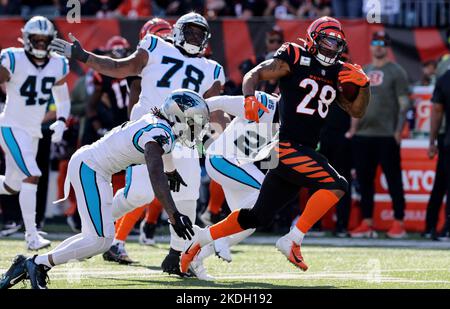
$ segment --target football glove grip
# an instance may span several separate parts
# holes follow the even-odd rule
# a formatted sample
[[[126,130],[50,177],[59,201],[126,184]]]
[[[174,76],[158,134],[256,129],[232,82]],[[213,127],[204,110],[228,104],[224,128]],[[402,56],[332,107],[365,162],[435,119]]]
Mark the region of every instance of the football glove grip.
[[[354,64],[345,63],[342,65],[350,70],[344,70],[340,71],[338,75],[339,81],[340,83],[344,83],[349,82],[361,87],[365,87],[369,85],[369,77],[365,74],[360,65]]]
[[[184,181],[180,174],[179,174],[177,170],[173,170],[175,171],[165,173],[168,178],[169,186],[171,191],[175,192],[179,192],[180,188],[180,185],[187,187],[187,185]]]
[[[55,52],[60,55],[78,60],[84,63],[86,63],[88,59],[89,55],[82,47],[79,41],[69,32],[69,38],[74,43],[70,43],[62,39],[57,38],[52,41],[49,46],[49,50]]]
[[[267,113],[270,111],[262,104],[262,103],[258,101],[256,97],[249,95],[251,96],[246,96],[244,102],[245,113],[245,117],[247,120],[254,121],[258,123],[259,123],[259,113],[258,113],[260,109]]]
[[[178,212],[175,212],[173,216],[174,218],[175,224],[171,224],[174,230],[178,236],[186,240],[186,239],[191,240],[195,233],[194,233],[191,220],[190,221],[189,217],[182,214],[177,211]]]

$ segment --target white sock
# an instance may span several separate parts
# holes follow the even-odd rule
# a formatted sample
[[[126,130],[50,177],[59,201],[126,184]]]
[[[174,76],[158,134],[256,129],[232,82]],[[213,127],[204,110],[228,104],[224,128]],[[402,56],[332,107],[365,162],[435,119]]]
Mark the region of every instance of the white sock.
[[[254,233],[256,229],[248,229],[246,230],[245,230],[236,234],[231,235],[227,237],[226,237],[229,247],[233,246],[237,244]]]
[[[0,195],[11,195],[11,193],[7,190],[6,189],[4,185],[5,177],[4,175],[0,175]]]
[[[21,189],[19,195],[19,201],[22,214],[23,221],[25,226],[25,230],[27,234],[32,234],[37,232],[36,225],[36,199],[37,185],[29,183],[22,183]]]
[[[118,244],[120,246],[124,246],[125,244],[125,242],[121,240],[119,240],[115,238],[114,239],[112,244],[113,246]]]
[[[40,255],[36,256],[35,260],[34,260],[36,264],[40,265],[44,265],[50,268],[54,267],[50,264],[48,257],[49,254],[47,253],[48,254]]]
[[[287,234],[289,238],[293,240],[297,245],[301,245],[302,242],[305,235],[304,233],[299,230],[295,225],[288,234]]]
[[[214,241],[211,235],[209,226],[206,228],[197,230],[196,233],[198,233],[198,242],[200,243],[201,247],[203,247],[210,243],[211,243]]]
[[[199,260],[203,260],[206,258],[215,254],[214,244],[212,243],[210,243],[203,247],[202,246],[200,253],[198,254],[198,258]]]

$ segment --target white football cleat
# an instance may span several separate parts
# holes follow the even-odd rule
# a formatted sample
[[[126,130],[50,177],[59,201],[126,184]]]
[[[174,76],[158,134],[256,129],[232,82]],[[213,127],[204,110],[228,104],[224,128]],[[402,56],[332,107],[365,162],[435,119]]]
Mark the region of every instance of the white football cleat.
[[[233,260],[232,259],[230,248],[226,239],[227,238],[220,238],[216,240],[215,240],[213,244],[214,244],[214,249],[217,256],[221,259],[229,263]]]
[[[307,264],[305,263],[301,254],[300,245],[296,244],[288,235],[286,235],[282,237],[275,243],[277,248],[282,254],[286,256],[289,261],[297,267],[304,271],[306,271],[308,268]]]
[[[205,267],[204,268],[203,262],[202,260],[198,258],[198,256],[194,258],[194,260],[190,263],[189,270],[200,280],[209,281],[213,281],[216,279],[208,274]]]
[[[40,232],[34,232],[36,233],[29,234],[25,234],[26,245],[28,250],[32,250],[34,251],[42,249],[50,246],[51,242],[40,235]]]

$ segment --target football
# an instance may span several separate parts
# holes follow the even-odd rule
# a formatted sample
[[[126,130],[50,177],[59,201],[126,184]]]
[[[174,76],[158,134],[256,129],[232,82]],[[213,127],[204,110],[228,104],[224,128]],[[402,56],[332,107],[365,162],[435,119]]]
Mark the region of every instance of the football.
[[[351,82],[341,83],[338,80],[338,89],[343,95],[347,100],[353,102],[356,98],[359,92],[359,86],[352,83]],[[343,66],[341,70],[349,70],[349,69]]]

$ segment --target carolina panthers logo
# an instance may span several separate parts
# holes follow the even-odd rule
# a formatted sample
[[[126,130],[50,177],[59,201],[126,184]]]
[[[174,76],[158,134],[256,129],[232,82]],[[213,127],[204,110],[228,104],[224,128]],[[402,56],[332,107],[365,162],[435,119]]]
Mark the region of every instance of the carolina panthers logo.
[[[164,149],[164,145],[168,145],[169,143],[170,138],[168,134],[165,132],[164,131],[164,135],[159,135],[152,138],[160,145],[160,147]]]
[[[193,107],[197,105],[197,103],[195,99],[188,95],[182,94],[184,95],[175,95],[172,97],[173,99],[178,105],[183,112],[187,109]]]

